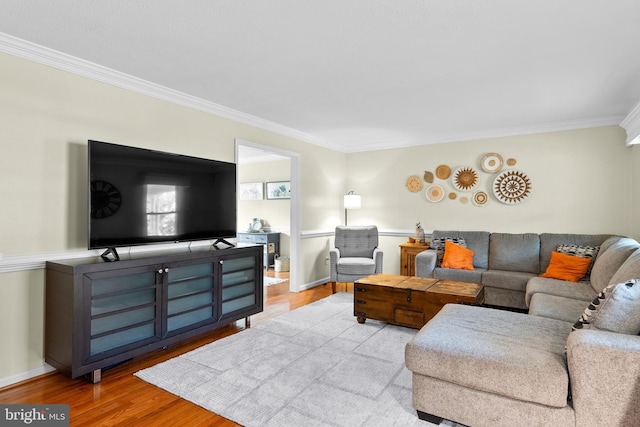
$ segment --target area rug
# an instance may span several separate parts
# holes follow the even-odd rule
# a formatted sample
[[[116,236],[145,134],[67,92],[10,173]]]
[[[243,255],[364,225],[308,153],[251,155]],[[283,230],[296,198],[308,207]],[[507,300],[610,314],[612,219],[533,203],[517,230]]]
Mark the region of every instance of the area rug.
[[[255,325],[248,329],[136,373],[137,377],[244,426],[250,427],[323,426],[383,426],[424,427],[432,424],[418,419],[411,403],[411,375],[404,363],[404,345],[417,331],[370,320],[363,324],[358,324],[353,315],[353,294],[338,293],[319,301]],[[444,420],[442,425],[457,426]]]
[[[287,281],[287,279],[283,279],[268,277],[264,276],[263,279],[264,286],[268,286],[280,283]]]

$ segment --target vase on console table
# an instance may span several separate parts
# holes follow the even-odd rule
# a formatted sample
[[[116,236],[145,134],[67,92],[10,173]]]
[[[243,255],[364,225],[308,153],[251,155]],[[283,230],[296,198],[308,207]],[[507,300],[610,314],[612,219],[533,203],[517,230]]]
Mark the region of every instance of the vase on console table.
[[[424,244],[425,242],[425,234],[420,222],[417,222],[414,237],[416,243],[420,243]]]

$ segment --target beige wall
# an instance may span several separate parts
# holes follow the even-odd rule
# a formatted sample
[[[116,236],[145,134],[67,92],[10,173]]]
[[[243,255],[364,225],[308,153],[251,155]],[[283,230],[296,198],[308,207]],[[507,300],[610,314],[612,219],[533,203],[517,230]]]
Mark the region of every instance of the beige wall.
[[[351,154],[348,160],[348,187],[362,194],[362,208],[349,213],[349,224],[376,223],[380,229],[412,229],[419,220],[427,230],[440,229],[465,229],[510,232],[616,233],[640,237],[639,228],[631,215],[634,204],[633,171],[639,160],[633,149],[625,146],[625,131],[616,126],[598,128],[481,140]],[[480,179],[479,187],[491,196],[486,206],[478,207],[471,203],[461,204],[459,197],[470,193],[457,192],[449,181],[436,180],[447,192],[455,191],[459,199],[431,203],[426,200],[423,190],[414,194],[405,188],[406,179],[412,175],[423,176],[424,171],[433,171],[440,163],[454,168],[468,165],[479,171]],[[480,169],[480,160],[488,152],[500,153],[504,159],[514,158],[518,161],[514,168],[525,172],[533,182],[531,196],[519,205],[507,205],[501,203],[493,196],[491,185],[496,174],[487,174]],[[383,238],[382,246],[385,251],[385,271],[391,273],[399,271],[398,245],[407,239]]]
[[[0,54],[0,147],[0,197],[3,201],[0,225],[0,250],[5,262],[12,257],[86,250],[87,180],[87,139],[94,139],[234,162],[236,138],[299,153],[303,195],[300,210],[300,230],[324,227],[336,214],[339,196],[344,192],[346,155],[282,135],[129,91],[5,54]],[[40,269],[0,274],[0,340],[8,351],[0,352],[0,381],[43,366],[44,271]],[[301,262],[299,275],[304,284],[327,276],[325,271],[314,271],[315,265]],[[301,241],[300,254],[315,254],[314,238]],[[322,185],[316,185],[316,177],[327,177]]]
[[[329,276],[325,259],[334,239],[327,234],[343,221],[342,194],[353,189],[363,196],[363,208],[349,213],[349,224],[377,224],[384,233],[380,243],[385,252],[385,272],[398,272],[398,247],[419,220],[427,228],[485,229],[494,231],[607,232],[640,236],[640,228],[632,214],[640,209],[640,200],[635,194],[640,188],[640,153],[624,146],[624,133],[618,126],[350,154],[340,153],[285,136],[139,94],[0,53],[0,147],[0,196],[3,200],[0,227],[0,251],[6,257],[82,250],[86,249],[86,139],[95,139],[229,161],[234,161],[234,139],[242,139],[300,154],[300,229],[303,234],[298,255],[300,285],[311,284]],[[531,198],[518,206],[506,206],[494,201],[482,208],[447,200],[435,205],[426,201],[422,193],[410,193],[404,186],[408,175],[420,175],[442,163],[455,167],[469,165],[478,167],[478,161],[487,151],[518,159],[518,168],[526,172],[534,183]],[[44,271],[40,269],[0,274],[0,340],[8,351],[0,352],[0,381],[43,365]],[[483,187],[488,190],[489,181],[484,176]]]

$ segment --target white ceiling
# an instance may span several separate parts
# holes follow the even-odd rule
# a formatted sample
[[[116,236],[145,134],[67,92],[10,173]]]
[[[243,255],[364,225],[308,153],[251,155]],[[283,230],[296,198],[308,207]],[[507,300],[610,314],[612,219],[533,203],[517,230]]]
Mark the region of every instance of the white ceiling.
[[[0,0],[0,33],[66,54],[184,94],[262,123],[297,132],[306,140],[347,152],[614,124],[620,123],[640,99],[640,30],[640,0],[564,0],[542,1],[508,0],[194,0]],[[5,36],[2,45],[4,52],[13,52]]]

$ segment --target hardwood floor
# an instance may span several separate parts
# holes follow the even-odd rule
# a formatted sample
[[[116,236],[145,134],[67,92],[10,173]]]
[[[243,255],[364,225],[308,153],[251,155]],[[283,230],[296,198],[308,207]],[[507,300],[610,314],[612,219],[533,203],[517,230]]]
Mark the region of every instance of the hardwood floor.
[[[57,372],[49,374],[15,385],[0,389],[0,402],[5,403],[51,404],[62,403],[70,404],[70,426],[214,426],[229,427],[237,424],[132,376],[135,372],[245,329],[243,320],[188,341],[136,358],[103,372],[101,383],[93,384],[82,378],[73,380]],[[288,273],[276,273],[271,270],[264,272],[266,276],[284,278],[288,281],[266,287],[264,311],[251,317],[251,324],[255,325],[268,319],[331,295],[331,286],[327,284],[297,293],[289,293]]]

